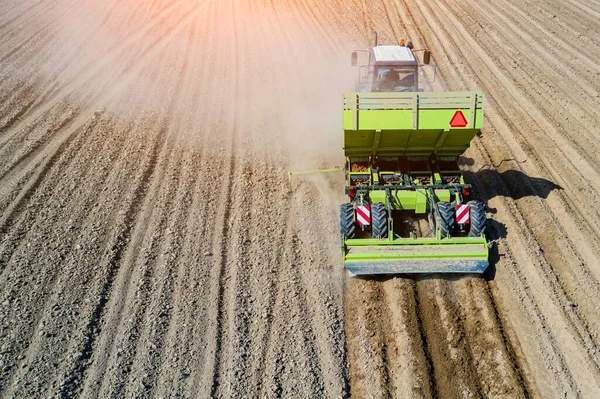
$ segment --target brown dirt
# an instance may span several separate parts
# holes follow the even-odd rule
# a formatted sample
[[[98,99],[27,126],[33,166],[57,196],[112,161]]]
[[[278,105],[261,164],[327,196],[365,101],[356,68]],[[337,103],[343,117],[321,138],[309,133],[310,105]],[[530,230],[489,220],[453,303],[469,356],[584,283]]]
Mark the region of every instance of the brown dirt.
[[[188,1],[0,0],[0,371],[0,396],[7,397],[348,397],[600,397],[600,305],[600,190],[598,184],[600,105],[600,5],[595,1],[420,0],[346,1]],[[417,46],[431,49],[438,77],[426,90],[483,90],[486,95],[486,127],[461,160],[461,168],[489,209],[492,268],[486,277],[445,277],[349,279],[341,266],[337,226],[338,205],[343,202],[343,175],[318,175],[294,180],[294,193],[289,195],[286,171],[342,165],[340,93],[352,90],[356,71],[348,66],[351,50],[371,46],[372,30],[378,30],[381,44],[409,37]]]

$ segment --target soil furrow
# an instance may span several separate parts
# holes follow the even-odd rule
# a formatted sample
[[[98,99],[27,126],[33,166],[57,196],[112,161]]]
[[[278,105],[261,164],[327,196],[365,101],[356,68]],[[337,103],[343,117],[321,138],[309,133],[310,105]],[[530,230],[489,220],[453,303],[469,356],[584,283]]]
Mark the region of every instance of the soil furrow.
[[[63,288],[60,282],[65,278],[59,271],[63,268],[68,268],[64,261],[68,257],[69,252],[82,246],[73,241],[78,237],[74,236],[57,241],[57,237],[63,237],[69,230],[76,230],[86,222],[82,217],[96,198],[92,192],[84,190],[73,196],[72,202],[66,203],[59,199],[49,201],[46,192],[48,188],[42,186],[32,201],[33,204],[52,204],[52,207],[58,207],[68,213],[68,222],[60,229],[54,229],[54,231],[44,231],[44,225],[49,219],[43,210],[39,213],[40,205],[38,205],[37,211],[41,220],[30,225],[28,235],[30,237],[25,248],[37,248],[42,255],[47,252],[50,259],[60,259],[62,262],[51,263],[38,268],[36,272],[40,279],[39,284],[44,282],[44,288],[29,294],[29,298],[22,300],[22,306],[27,306],[27,300],[38,304],[47,303],[40,308],[50,308],[49,300],[39,295],[48,295],[52,292],[62,300],[64,300]],[[58,308],[46,313],[45,317],[46,321],[39,324],[39,330],[45,330],[43,335],[34,330],[35,334],[40,336],[39,342],[50,344],[54,337],[63,334],[50,326],[57,321],[48,318],[47,314],[64,312]],[[12,274],[19,273],[27,273],[27,264],[36,261],[36,257],[30,259],[22,254],[24,246],[23,242],[11,256],[22,266],[8,271]],[[75,177],[74,169],[83,172],[90,168],[77,162],[90,157],[76,158],[69,167],[62,170],[54,171],[50,175],[49,182],[56,182],[62,171],[70,172]],[[77,193],[78,185],[67,182],[68,186],[51,184],[51,190],[56,189],[55,194],[60,195],[69,192]],[[47,353],[43,351],[36,352],[34,348],[28,347],[28,354],[34,356]],[[32,206],[27,210],[36,213],[36,207]],[[68,314],[69,318],[78,314],[75,310],[73,314]],[[32,360],[22,355],[22,361]],[[25,323],[29,321],[27,317],[20,322]],[[88,151],[95,148],[88,144]],[[35,316],[38,312],[31,312],[31,317]],[[36,336],[33,343],[38,342]],[[22,220],[26,223],[25,216]],[[66,322],[64,316],[62,321]],[[15,277],[19,281],[19,277]]]
[[[15,223],[28,223],[32,221],[26,220],[19,215],[27,210],[27,205],[31,198],[42,185],[46,185],[48,181],[53,181],[47,176],[59,173],[65,164],[61,163],[68,153],[71,148],[80,148],[75,146],[80,143],[88,129],[92,129],[95,121],[92,122],[66,134],[66,138],[61,142],[56,144],[56,150],[49,156],[39,164],[28,174],[26,170],[26,178],[20,187],[17,187],[13,193],[18,193],[12,196],[8,193],[2,192],[2,196],[7,195],[7,201],[6,205],[2,210],[2,215],[0,219],[0,233],[3,234],[2,244],[0,247],[1,258],[4,258],[10,243],[18,242],[22,239],[24,225],[14,226]]]
[[[520,0],[464,4],[454,0],[310,1],[188,1],[0,0],[0,271],[0,396],[5,397],[476,397],[597,397],[600,390],[600,313],[595,299],[600,295],[600,224],[597,143],[600,41],[598,0]],[[486,202],[491,266],[484,276],[390,276],[353,279],[346,276],[340,253],[338,207],[346,200],[342,174],[294,175],[290,195],[285,172],[331,168],[343,164],[340,94],[354,90],[358,69],[350,67],[350,52],[373,45],[373,30],[383,46],[410,39],[417,49],[430,48],[437,71],[437,81],[420,85],[427,91],[485,91],[485,127],[458,162],[476,197]],[[430,234],[428,223],[415,215],[407,217],[420,237]]]
[[[489,116],[489,113],[488,114]]]
[[[585,263],[581,261],[577,262],[577,252],[581,253],[581,250],[575,251],[572,245],[570,250],[572,254],[571,258],[575,259],[575,262],[567,269],[570,270],[574,267],[579,267],[585,265]],[[577,322],[573,325],[582,327],[577,328],[583,328],[582,336],[585,337],[584,341],[588,339],[587,337],[590,337],[590,333],[586,331],[587,329],[585,322]],[[547,255],[552,253],[551,249],[558,245],[560,249],[561,243],[559,242],[545,245],[546,250],[544,251]],[[569,251],[562,250],[556,255],[560,258],[550,263],[554,264],[560,264],[560,259],[564,257],[564,253]],[[551,211],[547,206],[544,211],[538,212],[536,218],[539,218],[539,215],[542,214],[552,215]],[[518,197],[522,197],[523,195],[519,193],[512,192],[511,196],[515,198]],[[577,290],[568,289],[562,288],[561,291],[564,292],[577,292]],[[591,284],[590,289],[597,289],[597,284]],[[528,201],[527,205],[530,209],[532,207],[532,203]],[[591,277],[592,282],[595,279],[588,273],[588,281]],[[561,302],[566,303],[570,302],[570,298]],[[530,213],[523,213],[523,215],[527,215]],[[544,235],[540,238],[543,240]],[[506,183],[511,184],[510,181]],[[585,270],[583,270],[585,276]],[[565,280],[563,279],[563,285]]]
[[[364,281],[356,279],[347,281],[346,296],[346,313],[347,317],[346,324],[347,328],[351,383],[353,396],[365,397],[371,395],[379,396],[388,395],[387,369],[381,352],[383,344],[382,339],[382,325],[380,321],[383,316],[382,312],[378,281]]]
[[[223,350],[223,342],[224,328],[223,324],[226,318],[227,307],[225,294],[228,289],[228,280],[230,277],[228,269],[229,265],[228,253],[227,248],[230,243],[230,227],[232,214],[231,210],[233,187],[234,183],[229,183],[223,192],[224,194],[221,210],[222,216],[218,218],[222,220],[222,229],[213,244],[213,248],[217,250],[221,247],[221,251],[217,256],[212,274],[217,282],[216,291],[214,296],[217,300],[214,318],[214,323],[213,356],[210,362],[212,365],[210,373],[211,373],[210,396],[213,397],[219,396],[219,390],[223,377],[221,374],[222,363],[221,354]],[[239,171],[235,158],[232,156],[226,169],[228,175],[232,175]]]
[[[115,240],[116,244],[110,251],[111,255],[105,281],[101,288],[98,296],[99,300],[93,311],[86,328],[86,336],[85,343],[74,363],[74,368],[68,373],[69,377],[63,382],[60,391],[60,396],[69,396],[78,391],[87,367],[91,358],[97,334],[102,322],[104,311],[109,301],[111,291],[126,249],[128,240],[131,234],[135,219],[141,208],[157,165],[158,151],[164,141],[165,133],[161,132],[158,136],[163,136],[163,142],[159,141],[157,146],[153,148],[147,163],[130,200],[129,207],[125,213],[122,224],[123,228]]]

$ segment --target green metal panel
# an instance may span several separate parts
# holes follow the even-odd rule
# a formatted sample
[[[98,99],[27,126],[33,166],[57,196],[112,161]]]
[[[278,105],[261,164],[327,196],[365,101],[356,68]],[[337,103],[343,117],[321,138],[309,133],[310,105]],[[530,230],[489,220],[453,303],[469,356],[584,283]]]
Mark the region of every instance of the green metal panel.
[[[366,156],[373,154],[384,156],[427,156],[433,153],[443,156],[458,156],[463,154],[469,146],[472,139],[480,130],[465,129],[459,131],[451,130],[382,130],[377,145],[375,139],[376,131],[370,130],[360,130],[356,131],[348,130],[344,131],[344,154],[349,157]]]
[[[366,130],[370,129],[374,130],[393,129],[399,130],[404,129],[412,129],[413,115],[413,110],[390,110],[363,109],[358,110],[359,118],[358,129],[353,129],[353,110],[343,110],[344,130]],[[469,123],[469,110],[464,108],[456,108],[452,109],[420,110],[418,111],[417,129],[431,129],[435,130],[444,129],[451,129],[450,122],[456,111],[461,110]],[[479,130],[482,128],[482,121],[483,109],[477,109],[475,115],[475,120],[474,129]],[[468,125],[464,128],[455,128],[462,130],[471,129]]]
[[[428,238],[384,240],[370,239],[351,239],[345,240],[343,253],[345,267],[354,275],[369,274],[406,273],[433,273],[437,272],[452,273],[483,273],[488,265],[488,248],[485,236],[479,237],[457,237],[444,239]]]
[[[392,199],[391,210],[415,210],[416,213],[425,213],[428,208],[427,191],[423,189],[424,190],[393,190],[390,192]],[[368,193],[372,202],[381,202],[387,205],[386,190],[373,190]],[[435,190],[435,197],[436,201],[440,201],[451,202],[450,190],[441,189],[439,190]]]
[[[392,192],[392,210],[415,210],[417,202],[417,195],[416,191],[410,190],[402,190],[400,191]]]
[[[381,202],[385,204],[387,203],[386,196],[386,194],[384,190],[374,190],[369,192],[369,196],[371,200],[371,202]]]
[[[421,214],[426,213],[427,207],[428,197],[426,191],[421,189],[422,190],[415,190],[416,198],[415,214]]]
[[[345,242],[347,246],[357,247],[359,246],[363,247],[374,246],[384,246],[407,245],[420,246],[436,244],[481,244],[486,244],[485,240],[482,241],[482,237],[454,237],[450,238],[439,239],[433,238],[396,238],[393,240],[369,238],[346,239]],[[485,245],[486,251],[487,253],[487,245]]]
[[[436,202],[451,202],[451,199],[450,190],[440,189],[434,191]]]
[[[344,127],[344,148],[346,156],[365,156],[375,153],[381,155],[414,156],[435,153],[442,155],[461,155],[469,146],[471,140],[481,130],[483,119],[483,94],[476,92],[449,92],[445,93],[344,93],[343,113]],[[464,114],[468,126],[462,128],[451,128],[450,121],[459,109]]]
[[[415,210],[417,200],[417,196],[422,196],[422,195],[413,190],[400,190],[391,192],[392,199],[391,210]],[[387,205],[386,191],[382,190],[374,190],[369,192],[369,195],[372,202],[381,202]]]
[[[406,128],[410,129],[412,125],[412,110],[366,110],[360,113],[360,126],[370,129],[380,130],[387,129],[397,129]],[[348,113],[352,111],[344,111]]]
[[[454,108],[452,109],[435,109],[419,110],[418,129],[451,129],[450,122],[457,110],[461,110],[463,113],[468,123],[470,122],[469,117],[469,108]],[[455,128],[458,130],[472,129],[479,130],[482,128],[482,119],[483,109],[476,109],[475,120],[474,126],[472,127],[468,125],[464,128]]]

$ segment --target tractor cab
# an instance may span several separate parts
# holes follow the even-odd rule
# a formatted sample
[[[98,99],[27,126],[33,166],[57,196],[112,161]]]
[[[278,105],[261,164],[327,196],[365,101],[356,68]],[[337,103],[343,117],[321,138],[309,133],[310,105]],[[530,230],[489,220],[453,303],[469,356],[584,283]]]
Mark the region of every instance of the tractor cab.
[[[429,64],[430,60],[430,52],[427,50],[413,50],[413,46],[410,41],[405,44],[402,40],[399,45],[377,45],[369,50],[357,50],[352,53],[352,66],[359,66],[359,76],[356,91],[361,92],[414,92],[423,91],[419,89],[419,75],[423,74],[422,67]],[[368,64],[362,65],[358,65],[359,53],[365,53],[364,59],[368,53]],[[415,54],[417,51],[423,51],[423,62],[420,64]]]
[[[405,67],[381,66],[374,69],[374,75],[372,83],[372,92],[413,92],[418,90],[417,70],[413,67]]]

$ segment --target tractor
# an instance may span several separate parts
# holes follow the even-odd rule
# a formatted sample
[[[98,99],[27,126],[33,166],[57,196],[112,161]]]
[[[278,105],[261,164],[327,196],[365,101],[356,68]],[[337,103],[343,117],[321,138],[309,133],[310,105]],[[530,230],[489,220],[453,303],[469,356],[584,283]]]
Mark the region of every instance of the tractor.
[[[345,166],[345,193],[350,201],[340,206],[340,227],[344,265],[350,275],[433,273],[483,273],[488,266],[488,243],[485,236],[486,218],[484,204],[473,197],[472,185],[465,181],[457,161],[483,127],[483,92],[424,92],[418,85],[424,66],[430,65],[431,54],[428,50],[413,50],[412,43],[403,41],[396,45],[380,46],[376,44],[371,50],[352,52],[351,65],[359,67],[357,92],[343,94],[343,118]],[[369,64],[358,66],[359,52],[368,53]],[[415,54],[421,51],[424,58],[420,64]]]

